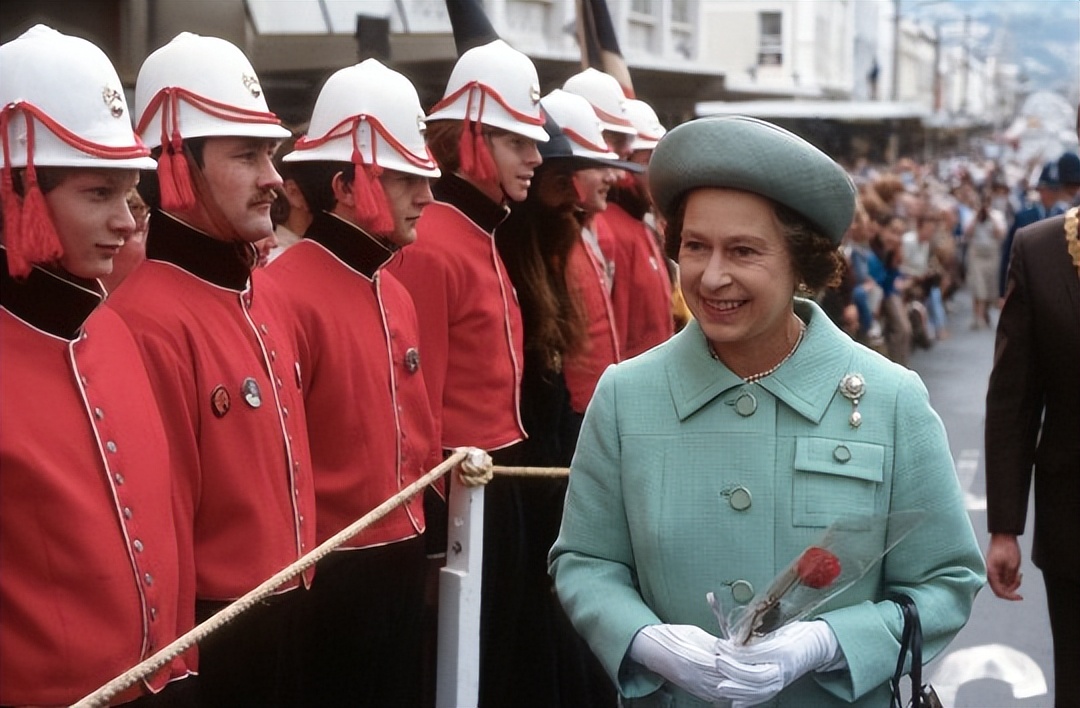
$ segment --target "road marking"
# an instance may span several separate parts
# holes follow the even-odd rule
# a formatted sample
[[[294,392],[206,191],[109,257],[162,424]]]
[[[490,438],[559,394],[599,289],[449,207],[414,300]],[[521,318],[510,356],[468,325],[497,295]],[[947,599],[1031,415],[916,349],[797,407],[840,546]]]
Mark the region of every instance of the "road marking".
[[[985,511],[987,507],[985,496],[981,496],[971,493],[971,487],[980,465],[981,453],[977,448],[962,449],[955,463],[957,477],[964,495],[966,510],[971,511]]]
[[[965,683],[988,678],[1009,683],[1014,699],[1024,699],[1047,694],[1048,688],[1044,675],[1038,664],[1024,652],[1002,644],[987,644],[960,649],[944,656],[934,669],[931,683],[945,707],[954,706],[959,687]]]

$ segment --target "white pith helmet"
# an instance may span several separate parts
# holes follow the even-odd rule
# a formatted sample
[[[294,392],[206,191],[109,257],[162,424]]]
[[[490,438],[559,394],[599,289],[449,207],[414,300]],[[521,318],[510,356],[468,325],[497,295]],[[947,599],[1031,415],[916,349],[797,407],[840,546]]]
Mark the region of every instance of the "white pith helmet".
[[[17,279],[29,275],[32,265],[58,261],[65,253],[38,181],[37,167],[152,169],[155,165],[148,148],[135,134],[119,77],[106,55],[91,42],[61,33],[44,25],[36,25],[14,40],[0,47],[0,138],[2,158],[0,192],[3,208],[4,239],[8,272]],[[16,193],[14,169],[26,168],[21,180],[22,194]]]
[[[290,137],[289,131],[282,126],[276,115],[270,112],[259,80],[249,61],[240,49],[226,40],[183,32],[147,57],[140,69],[136,82],[135,105],[138,131],[146,144],[152,148],[163,144],[163,140],[216,136],[248,137],[282,139]]]
[[[637,132],[631,122],[625,108],[626,97],[617,79],[610,75],[590,67],[566,80],[563,86],[564,90],[583,97],[589,102],[601,121],[603,130],[632,135]]]
[[[316,101],[307,134],[296,142],[294,149],[282,159],[286,162],[325,161],[353,162],[433,178],[441,176],[438,166],[426,145],[424,114],[416,90],[406,77],[372,58],[361,63],[341,69],[333,74],[323,86]]]
[[[87,40],[63,34],[45,25],[36,25],[14,40],[0,46],[0,102],[4,127],[3,163],[4,167],[51,166],[134,169],[154,169],[155,163],[149,156],[149,149],[134,133],[131,117],[117,72],[103,51]]]
[[[635,99],[628,99],[625,105],[626,111],[637,133],[632,142],[631,151],[650,150],[655,148],[659,141],[666,133],[666,129],[660,122],[653,108],[643,101]]]
[[[542,106],[557,124],[568,139],[574,156],[598,160],[618,161],[618,155],[608,150],[602,132],[601,122],[587,100],[580,96],[561,89],[556,89],[541,99]]]
[[[538,76],[532,61],[524,54],[512,48],[500,39],[465,52],[458,60],[453,69],[443,98],[427,117],[428,122],[449,119],[478,123],[518,134],[539,142],[546,142],[548,138],[539,105],[540,93]]]

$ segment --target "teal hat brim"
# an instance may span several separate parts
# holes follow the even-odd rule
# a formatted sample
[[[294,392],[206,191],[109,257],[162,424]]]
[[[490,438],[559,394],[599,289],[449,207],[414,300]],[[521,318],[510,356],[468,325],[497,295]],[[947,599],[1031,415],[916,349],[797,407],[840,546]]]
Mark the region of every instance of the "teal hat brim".
[[[751,192],[773,200],[798,212],[838,245],[852,221],[857,193],[852,180],[836,162],[805,140],[776,125],[745,116],[724,116],[692,120],[669,131],[657,145],[649,165],[650,188],[658,208],[665,218],[671,219],[683,196],[696,188],[729,188]]]

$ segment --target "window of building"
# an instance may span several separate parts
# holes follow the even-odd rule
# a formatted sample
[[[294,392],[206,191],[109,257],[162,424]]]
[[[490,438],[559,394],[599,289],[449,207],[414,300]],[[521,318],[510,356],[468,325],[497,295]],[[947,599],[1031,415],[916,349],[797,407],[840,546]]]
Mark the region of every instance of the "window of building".
[[[760,12],[759,17],[759,41],[758,66],[779,66],[783,64],[783,44],[782,23],[783,15],[779,12]]]
[[[674,23],[687,25],[691,23],[691,17],[690,0],[671,0],[671,18]]]

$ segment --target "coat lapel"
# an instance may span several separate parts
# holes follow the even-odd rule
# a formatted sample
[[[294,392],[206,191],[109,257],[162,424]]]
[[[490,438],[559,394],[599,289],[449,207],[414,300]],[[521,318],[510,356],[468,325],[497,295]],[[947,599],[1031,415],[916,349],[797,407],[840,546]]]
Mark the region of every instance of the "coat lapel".
[[[802,416],[815,423],[819,423],[837,391],[840,380],[847,374],[861,372],[849,371],[853,351],[845,334],[835,327],[822,310],[810,300],[796,299],[795,312],[808,324],[804,340],[795,353],[777,372],[755,384],[765,389]],[[667,361],[666,369],[679,421],[685,420],[718,396],[729,390],[746,384],[723,364],[710,356],[705,336],[695,319],[670,341],[674,351]]]

